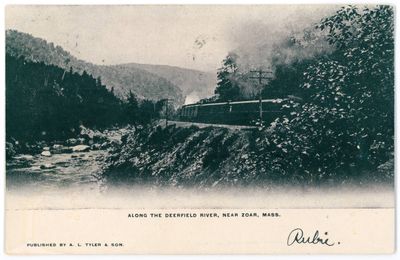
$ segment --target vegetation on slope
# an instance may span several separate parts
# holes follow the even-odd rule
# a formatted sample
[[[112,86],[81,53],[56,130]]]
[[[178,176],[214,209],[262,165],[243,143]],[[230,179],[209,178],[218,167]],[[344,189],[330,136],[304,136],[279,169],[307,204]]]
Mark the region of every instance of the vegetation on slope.
[[[81,74],[85,71],[89,74],[96,78],[100,77],[109,90],[113,89],[113,91],[119,98],[124,98],[131,92],[140,98],[144,99],[159,100],[165,98],[173,98],[178,104],[183,102],[182,91],[174,84],[162,77],[139,68],[119,66],[115,66],[97,65],[77,59],[68,52],[57,46],[42,39],[34,37],[28,34],[12,30],[6,30],[6,52],[10,55],[16,57],[24,57],[29,61],[38,62],[42,62],[48,65],[54,65],[69,71],[71,67],[74,72]]]
[[[7,141],[13,140],[26,141],[64,139],[78,134],[79,125],[94,128],[102,128],[114,125],[135,124],[146,124],[158,116],[163,104],[159,102],[154,102],[147,100],[138,101],[131,92],[126,101],[122,101],[103,85],[100,79],[95,79],[84,71],[81,75],[71,70],[68,72],[54,65],[47,65],[42,62],[27,62],[24,57],[17,58],[6,54],[6,131]]]

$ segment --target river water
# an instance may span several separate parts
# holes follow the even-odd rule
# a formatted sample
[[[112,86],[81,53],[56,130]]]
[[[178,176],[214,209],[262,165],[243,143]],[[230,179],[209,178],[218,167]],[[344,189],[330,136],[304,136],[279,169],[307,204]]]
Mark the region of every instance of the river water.
[[[101,170],[108,151],[100,150],[96,150],[87,152],[54,154],[50,157],[40,155],[20,155],[7,162],[7,190],[11,192],[20,192],[26,190],[32,192],[57,191],[70,188],[86,190],[91,190],[95,192],[99,192],[102,186],[101,175]]]
[[[79,192],[90,192],[96,194],[100,193],[105,188],[101,175],[109,150],[105,147],[109,147],[112,143],[119,144],[122,136],[133,129],[127,128],[114,129],[106,130],[102,133],[96,132],[102,136],[103,140],[107,145],[101,149],[91,149],[84,152],[55,152],[51,151],[51,156],[45,156],[41,154],[30,155],[28,154],[19,154],[6,161],[6,192],[22,194],[27,193],[31,195],[36,194],[52,194],[56,195],[73,190]],[[86,133],[91,130],[86,129]]]

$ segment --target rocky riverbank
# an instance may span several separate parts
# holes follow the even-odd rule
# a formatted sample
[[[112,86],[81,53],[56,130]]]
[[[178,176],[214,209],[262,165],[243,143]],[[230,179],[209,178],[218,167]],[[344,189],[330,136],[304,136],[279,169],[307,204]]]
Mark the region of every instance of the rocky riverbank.
[[[43,188],[47,187],[58,188],[64,186],[77,185],[82,185],[82,188],[89,184],[92,188],[97,187],[101,180],[100,176],[106,158],[110,151],[121,144],[121,137],[128,132],[134,130],[130,127],[118,129],[110,129],[102,131],[96,131],[82,127],[77,138],[72,138],[62,141],[54,141],[50,142],[40,141],[33,143],[21,143],[17,141],[7,142],[6,153],[7,151],[7,160],[6,164],[7,172],[7,188],[11,189],[24,187]]]

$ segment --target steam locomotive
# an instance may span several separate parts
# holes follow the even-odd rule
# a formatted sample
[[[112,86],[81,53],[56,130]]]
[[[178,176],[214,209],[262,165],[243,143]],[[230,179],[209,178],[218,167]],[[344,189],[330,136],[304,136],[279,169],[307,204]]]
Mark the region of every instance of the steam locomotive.
[[[264,123],[268,124],[275,120],[280,115],[283,113],[281,108],[282,102],[286,99],[263,99],[261,100],[254,100],[219,102],[200,104],[194,104],[184,105],[179,112],[179,120],[184,121],[206,123],[212,123],[236,125],[254,125],[260,118],[260,113]]]

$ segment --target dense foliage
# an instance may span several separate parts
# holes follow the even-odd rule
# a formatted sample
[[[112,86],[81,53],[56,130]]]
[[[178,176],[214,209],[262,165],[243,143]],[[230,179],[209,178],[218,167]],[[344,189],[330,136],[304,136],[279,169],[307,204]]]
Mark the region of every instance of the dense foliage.
[[[238,67],[237,62],[237,55],[233,53],[229,53],[223,61],[223,66],[218,70],[217,75],[217,86],[215,90],[215,94],[219,95],[219,100],[225,101],[232,100],[236,100],[241,98],[241,94],[237,80]]]
[[[133,125],[133,126],[150,124],[153,120],[160,117],[166,105],[163,100],[156,101],[146,100],[138,100],[136,96],[130,91],[126,99],[126,101],[123,105],[123,109],[124,119],[125,122]]]
[[[6,59],[6,117],[7,139],[13,138],[21,141],[48,140],[58,139],[76,135],[79,125],[95,128],[102,128],[117,124],[145,124],[157,117],[162,104],[157,104],[147,100],[137,101],[131,92],[128,101],[123,102],[104,86],[100,79],[95,79],[84,71],[82,75],[71,71],[67,72],[59,67],[48,65],[41,62],[37,63],[25,61],[24,57],[16,58],[7,54]]]
[[[303,91],[300,86],[303,81],[303,74],[305,69],[309,66],[312,61],[310,60],[303,60],[301,61],[295,61],[289,64],[277,64],[275,70],[275,77],[263,88],[262,93],[263,98],[283,98],[291,95],[299,97],[303,97]]]
[[[317,27],[328,32],[328,41],[337,48],[329,57],[315,60],[304,71],[304,76],[301,86],[305,100],[302,104],[291,101],[284,106],[292,111],[288,117],[278,120],[273,131],[267,131],[263,144],[280,162],[272,165],[273,169],[279,172],[298,175],[309,180],[319,180],[336,174],[351,175],[360,173],[364,170],[373,170],[393,157],[394,146],[394,61],[393,10],[390,6],[379,6],[374,9],[360,9],[349,6],[341,9],[334,15],[323,20]]]
[[[264,86],[262,93],[264,98],[283,98],[291,95],[306,98],[301,87],[304,79],[303,75],[308,66],[316,60],[329,57],[336,48],[327,41],[327,33],[311,26],[304,29],[286,36],[287,37],[273,48],[270,61],[271,65],[271,69],[274,73],[273,77]]]

